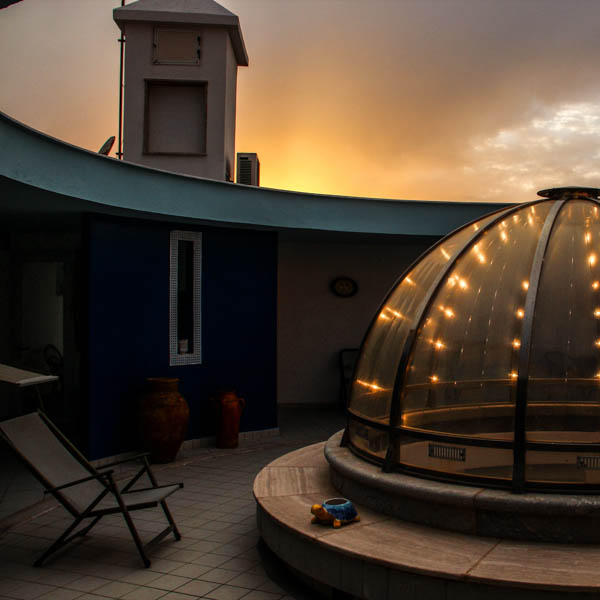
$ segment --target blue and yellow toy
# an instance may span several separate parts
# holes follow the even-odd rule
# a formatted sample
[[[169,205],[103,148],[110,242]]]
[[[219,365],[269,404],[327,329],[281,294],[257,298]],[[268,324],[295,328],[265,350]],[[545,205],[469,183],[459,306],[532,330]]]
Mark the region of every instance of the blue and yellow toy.
[[[356,509],[350,500],[343,498],[335,498],[324,501],[322,504],[313,504],[310,511],[314,515],[310,523],[318,523],[326,525],[331,524],[335,528],[339,528],[343,524],[361,521]]]

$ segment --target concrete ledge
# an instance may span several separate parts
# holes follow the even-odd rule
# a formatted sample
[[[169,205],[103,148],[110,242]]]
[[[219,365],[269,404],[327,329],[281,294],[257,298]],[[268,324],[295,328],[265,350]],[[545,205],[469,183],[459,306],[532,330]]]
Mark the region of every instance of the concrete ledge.
[[[437,600],[472,600],[483,597],[487,600],[562,599],[572,600],[597,598],[600,594],[600,574],[597,569],[600,559],[600,547],[589,545],[573,545],[504,540],[453,532],[404,521],[370,509],[348,495],[357,505],[362,521],[337,529],[310,523],[310,505],[339,494],[330,480],[330,469],[324,455],[325,443],[319,443],[287,454],[272,462],[259,473],[254,484],[259,529],[266,544],[294,570],[323,586],[369,600],[395,600],[399,598]],[[328,444],[339,443],[339,433]],[[464,497],[454,505],[460,509]]]
[[[341,432],[339,432],[330,438],[325,447],[325,456],[331,468],[331,481],[340,493],[382,513],[405,520],[454,531],[485,536],[560,543],[600,543],[600,496],[534,493],[516,494],[504,490],[488,489],[434,481],[396,473],[383,473],[380,468],[357,457],[347,448],[340,447]]]
[[[269,439],[280,436],[280,432],[279,428],[271,428],[269,429],[248,431],[239,433],[239,440],[241,445],[250,442],[260,441]],[[207,448],[214,447],[216,443],[216,436],[211,437],[197,438],[184,441],[178,454],[175,460],[181,459],[184,452],[200,448]],[[90,461],[94,467],[99,468],[107,464],[115,461],[127,459],[137,454],[137,452],[128,452],[120,454]],[[156,469],[156,464],[152,466]],[[123,468],[127,469],[126,464]],[[116,470],[120,470],[118,466]]]
[[[256,441],[273,438],[279,436],[280,432],[279,428],[271,428],[269,429],[248,431],[239,433],[239,440],[241,444],[251,441]],[[211,447],[216,445],[216,436],[209,436],[211,437],[198,438],[184,441],[181,448],[184,451],[192,449]]]

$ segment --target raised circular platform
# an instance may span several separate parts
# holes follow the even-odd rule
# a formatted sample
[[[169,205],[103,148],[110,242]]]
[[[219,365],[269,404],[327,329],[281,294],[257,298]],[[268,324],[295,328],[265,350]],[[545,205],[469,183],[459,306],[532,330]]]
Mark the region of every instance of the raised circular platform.
[[[318,443],[287,454],[272,462],[259,473],[254,483],[259,530],[266,543],[288,566],[320,585],[369,600],[388,600],[426,598],[430,600],[469,600],[484,597],[488,600],[523,599],[588,599],[600,597],[600,546],[518,541],[471,535],[402,520],[364,506],[348,493],[342,493],[357,503],[361,521],[335,529],[311,522],[310,506],[340,494],[331,481],[333,471],[324,457],[326,443]],[[327,442],[327,454],[336,453],[338,459],[357,460],[348,449],[339,447],[341,431]],[[472,504],[471,488],[460,488],[467,491],[457,506]],[[417,494],[413,504],[430,502],[432,512],[437,509],[432,497],[428,502]]]
[[[331,468],[331,481],[340,493],[379,512],[405,520],[454,531],[491,537],[565,543],[600,543],[600,495],[532,493],[516,494],[508,491],[441,482],[395,473],[383,473],[379,467],[356,456],[346,448],[340,447],[341,431],[326,442],[325,456]]]

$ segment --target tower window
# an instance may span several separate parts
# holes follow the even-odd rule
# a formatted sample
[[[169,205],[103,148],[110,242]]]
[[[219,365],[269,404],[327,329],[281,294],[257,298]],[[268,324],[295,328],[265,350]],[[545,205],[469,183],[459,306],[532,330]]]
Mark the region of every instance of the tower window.
[[[205,82],[196,83],[165,81],[146,81],[146,101],[144,143],[144,153],[151,154],[201,155],[206,155],[206,100],[207,86]]]
[[[157,28],[154,30],[153,59],[153,64],[189,64],[194,65],[200,63],[201,55],[201,46],[202,38],[200,32],[196,31],[170,28]]]

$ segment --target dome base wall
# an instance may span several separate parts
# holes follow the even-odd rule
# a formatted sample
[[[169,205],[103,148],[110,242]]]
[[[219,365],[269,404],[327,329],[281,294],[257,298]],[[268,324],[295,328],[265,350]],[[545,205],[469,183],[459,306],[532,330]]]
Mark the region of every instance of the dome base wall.
[[[515,494],[509,491],[483,488],[430,480],[399,473],[383,473],[379,467],[354,455],[349,448],[340,446],[342,431],[329,438],[325,448],[325,456],[330,466],[331,482],[340,494],[377,511],[403,520],[466,534],[521,540],[561,543],[600,543],[600,496],[579,494],[575,495],[540,493]]]

